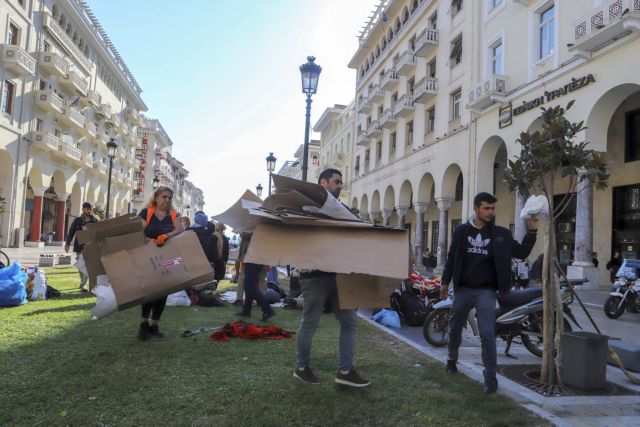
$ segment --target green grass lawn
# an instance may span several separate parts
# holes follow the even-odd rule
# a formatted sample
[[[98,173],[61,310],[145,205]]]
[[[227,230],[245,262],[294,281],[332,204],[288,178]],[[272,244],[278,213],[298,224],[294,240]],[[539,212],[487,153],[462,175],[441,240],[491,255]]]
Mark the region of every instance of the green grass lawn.
[[[91,320],[92,295],[78,292],[78,276],[73,268],[47,269],[50,284],[64,294],[59,298],[0,310],[0,425],[123,425],[266,426],[367,425],[417,426],[430,425],[472,426],[511,426],[544,425],[548,423],[502,396],[483,396],[481,385],[463,376],[447,377],[442,365],[365,322],[360,323],[356,358],[358,371],[372,380],[371,388],[353,389],[337,386],[333,381],[336,369],[338,324],[332,315],[324,316],[314,342],[313,369],[323,382],[313,387],[292,377],[295,354],[295,340],[232,340],[226,343],[211,342],[205,333],[189,338],[181,338],[182,331],[202,326],[215,328],[235,319],[233,314],[238,308],[168,307],[163,315],[162,328],[167,334],[166,338],[140,343],[136,338],[140,312],[136,307],[99,320]],[[279,309],[270,323],[295,332],[299,323],[300,311]],[[256,308],[253,318],[256,322],[261,312]]]

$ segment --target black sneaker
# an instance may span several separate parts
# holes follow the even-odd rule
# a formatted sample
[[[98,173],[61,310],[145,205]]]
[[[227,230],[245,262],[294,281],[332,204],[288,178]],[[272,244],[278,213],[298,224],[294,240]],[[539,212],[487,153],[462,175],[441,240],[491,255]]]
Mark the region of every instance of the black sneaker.
[[[263,313],[263,314],[260,320],[263,322],[267,322],[270,318],[276,315],[276,312],[274,311],[270,311],[272,312]]]
[[[148,321],[144,321],[140,323],[140,326],[138,332],[138,339],[142,341],[145,341],[150,339],[151,335],[150,331],[150,327]]]
[[[370,381],[363,378],[358,374],[354,368],[351,368],[347,374],[342,374],[340,370],[338,370],[335,380],[336,383],[353,387],[365,387],[370,385]]]
[[[318,384],[321,382],[318,378],[309,367],[305,367],[305,368],[301,370],[296,368],[293,374],[294,377],[299,379],[304,382],[311,384]]]
[[[496,392],[498,388],[498,382],[495,376],[491,376],[489,377],[485,377],[484,382],[483,390],[484,394],[491,394]]]
[[[457,373],[458,372],[456,364],[457,362],[454,360],[447,360],[447,364],[446,369],[447,374],[452,375]]]
[[[164,338],[165,336],[165,334],[161,331],[159,329],[158,325],[156,324],[149,327],[149,332],[151,337],[160,338]]]
[[[236,316],[243,317],[251,317],[251,313],[247,313],[243,311],[242,311],[235,313]]]

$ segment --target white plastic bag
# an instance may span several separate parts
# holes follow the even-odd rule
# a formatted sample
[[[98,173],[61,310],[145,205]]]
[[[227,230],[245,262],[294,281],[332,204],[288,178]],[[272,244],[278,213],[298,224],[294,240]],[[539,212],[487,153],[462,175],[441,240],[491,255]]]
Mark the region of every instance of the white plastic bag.
[[[47,277],[45,272],[37,268],[34,274],[33,287],[32,296],[31,294],[30,300],[35,301],[39,301],[46,300]]]
[[[96,305],[92,310],[93,315],[97,318],[102,318],[118,310],[118,307],[115,295],[106,275],[99,275],[96,279],[97,285],[92,291],[96,297]]]
[[[166,305],[169,306],[191,306],[191,302],[186,291],[180,291],[175,293],[168,295]]]
[[[545,196],[540,195],[538,196],[531,196],[527,199],[523,208],[521,211],[520,216],[521,219],[527,219],[533,216],[549,216],[549,207],[548,202]]]

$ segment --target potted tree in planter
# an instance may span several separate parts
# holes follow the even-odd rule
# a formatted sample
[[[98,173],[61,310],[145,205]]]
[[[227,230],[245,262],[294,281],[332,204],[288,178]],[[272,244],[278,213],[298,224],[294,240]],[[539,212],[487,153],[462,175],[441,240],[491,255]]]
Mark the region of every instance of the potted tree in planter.
[[[609,175],[606,170],[606,161],[604,153],[588,149],[589,142],[575,142],[576,135],[585,130],[584,122],[572,123],[565,117],[566,111],[570,109],[575,101],[570,101],[565,108],[558,106],[541,109],[542,129],[534,132],[523,132],[517,141],[521,146],[520,155],[508,161],[505,178],[511,190],[526,196],[532,193],[540,193],[546,197],[549,205],[549,216],[541,222],[544,235],[544,254],[542,282],[544,304],[543,313],[543,354],[540,381],[549,384],[562,385],[562,336],[564,320],[559,281],[559,273],[556,267],[556,248],[555,229],[556,221],[575,196],[578,184],[595,185],[597,190],[606,188]],[[554,206],[554,193],[562,196],[561,201]],[[565,187],[558,191],[558,187]]]

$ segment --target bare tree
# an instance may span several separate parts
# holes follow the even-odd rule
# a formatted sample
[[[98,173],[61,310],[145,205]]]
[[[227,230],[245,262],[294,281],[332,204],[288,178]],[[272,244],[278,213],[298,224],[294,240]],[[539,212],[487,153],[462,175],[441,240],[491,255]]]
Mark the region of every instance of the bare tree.
[[[517,190],[525,196],[535,193],[542,193],[548,201],[550,215],[541,222],[544,235],[544,256],[542,277],[543,297],[543,355],[540,381],[551,384],[562,384],[562,335],[564,320],[558,273],[556,269],[556,252],[555,225],[557,219],[571,203],[576,194],[577,184],[585,179],[598,190],[606,188],[608,179],[605,154],[587,148],[589,142],[574,142],[574,138],[585,129],[583,122],[573,123],[566,119],[565,114],[571,107],[575,101],[570,101],[565,108],[558,106],[541,109],[542,129],[531,133],[523,132],[517,141],[521,146],[520,155],[513,160],[509,160],[505,175],[506,181],[512,191]],[[558,194],[562,197],[554,206],[554,194]],[[556,187],[565,187],[557,192]]]

